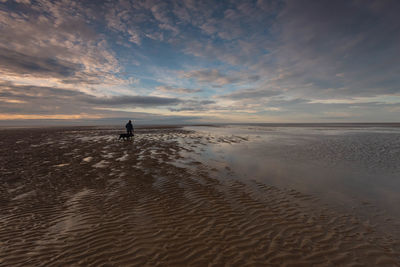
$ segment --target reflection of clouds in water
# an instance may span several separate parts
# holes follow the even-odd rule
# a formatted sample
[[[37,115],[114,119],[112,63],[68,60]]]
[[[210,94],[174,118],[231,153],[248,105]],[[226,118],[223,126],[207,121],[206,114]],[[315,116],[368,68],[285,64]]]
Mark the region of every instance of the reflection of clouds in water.
[[[212,134],[217,139],[225,135],[237,136],[235,135],[245,136],[252,141],[248,146],[255,150],[252,153],[260,154],[261,157],[265,154],[277,157],[281,157],[294,160],[321,160],[321,164],[336,164],[348,162],[352,164],[365,165],[360,168],[379,169],[390,169],[394,172],[398,172],[400,166],[399,162],[400,156],[400,128],[394,127],[375,127],[371,128],[351,127],[340,127],[336,128],[330,127],[274,127],[260,127],[231,126],[227,127],[199,127],[199,131],[204,135],[208,135]],[[198,127],[193,127],[190,129],[195,129]]]
[[[196,153],[183,152],[187,162],[193,159],[218,170],[220,175],[244,181],[256,180],[284,188],[292,188],[302,192],[314,194],[331,203],[353,207],[369,202],[392,215],[400,219],[400,214],[393,203],[400,203],[400,182],[398,178],[400,171],[400,128],[392,127],[302,127],[249,127],[241,125],[225,127],[199,127],[199,135],[212,140],[218,140],[223,136],[248,136],[248,141],[239,143],[211,142],[201,151],[195,149]],[[233,171],[226,173],[226,167],[227,166]],[[367,208],[364,204],[361,212],[365,212]],[[197,126],[189,128],[195,130]]]

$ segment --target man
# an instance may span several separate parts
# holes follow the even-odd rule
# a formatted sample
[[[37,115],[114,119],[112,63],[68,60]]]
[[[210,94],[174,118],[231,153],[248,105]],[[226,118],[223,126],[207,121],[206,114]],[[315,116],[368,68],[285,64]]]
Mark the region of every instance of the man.
[[[125,128],[126,127],[128,135],[133,136],[133,126],[131,120],[128,120],[130,121],[126,124]]]

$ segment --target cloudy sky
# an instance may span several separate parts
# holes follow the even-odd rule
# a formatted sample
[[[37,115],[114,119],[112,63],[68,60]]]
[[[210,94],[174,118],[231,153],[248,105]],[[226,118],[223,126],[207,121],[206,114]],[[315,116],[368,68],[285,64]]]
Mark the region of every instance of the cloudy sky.
[[[109,122],[116,118],[131,118],[139,122],[193,123],[214,122],[400,122],[400,1],[394,0],[334,0],[286,0],[279,1],[259,0],[250,1],[152,0],[88,1],[0,0],[0,122],[25,123],[30,120],[51,121],[95,120]]]

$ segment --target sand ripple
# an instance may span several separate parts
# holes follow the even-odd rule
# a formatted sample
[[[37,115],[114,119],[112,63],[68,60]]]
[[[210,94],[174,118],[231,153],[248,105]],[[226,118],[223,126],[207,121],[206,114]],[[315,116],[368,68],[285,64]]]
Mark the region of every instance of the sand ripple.
[[[190,133],[174,128],[139,131],[134,142],[120,142],[111,138],[113,131],[78,129],[70,133],[59,130],[47,132],[33,131],[27,141],[35,146],[28,146],[14,141],[22,139],[19,132],[1,132],[1,139],[8,144],[8,150],[1,148],[2,185],[0,193],[0,265],[7,266],[113,265],[162,266],[190,265],[199,266],[210,265],[214,266],[319,265],[400,266],[399,242],[389,236],[378,233],[374,227],[350,214],[343,214],[318,206],[318,199],[292,190],[285,190],[255,182],[246,184],[236,181],[220,181],[208,175],[207,168],[199,163],[196,168],[187,169],[170,164],[175,158],[179,158],[181,149],[179,139],[191,139]],[[107,159],[107,167],[97,168],[92,163],[102,162],[105,150],[115,156]],[[10,148],[16,151],[11,159],[7,153]],[[96,136],[94,139],[84,138],[86,132]],[[91,157],[90,164],[85,164],[87,157]],[[60,169],[53,165],[67,164]],[[220,142],[232,142],[226,138]]]

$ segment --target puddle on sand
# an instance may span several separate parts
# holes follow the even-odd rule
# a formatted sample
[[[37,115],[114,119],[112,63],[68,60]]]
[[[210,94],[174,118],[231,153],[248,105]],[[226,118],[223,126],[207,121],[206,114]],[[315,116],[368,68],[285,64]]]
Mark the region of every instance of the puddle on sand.
[[[392,220],[391,227],[397,228],[399,238],[400,220],[400,211],[397,206],[400,201],[400,135],[400,128],[391,127],[387,128],[317,127],[246,127],[242,126],[216,127],[202,127],[186,127],[185,129],[197,131],[197,136],[202,136],[207,145],[193,146],[193,140],[183,139],[179,140],[182,146],[190,149],[182,149],[181,154],[182,158],[177,160],[176,166],[183,167],[196,168],[198,162],[207,167],[210,172],[221,179],[237,179],[248,184],[255,181],[281,188],[294,189],[302,193],[316,196],[325,203],[331,204],[348,212],[354,212],[367,220],[371,217],[377,217],[382,222]],[[231,142],[233,137],[242,137],[242,142]]]

